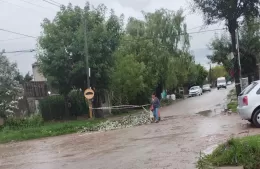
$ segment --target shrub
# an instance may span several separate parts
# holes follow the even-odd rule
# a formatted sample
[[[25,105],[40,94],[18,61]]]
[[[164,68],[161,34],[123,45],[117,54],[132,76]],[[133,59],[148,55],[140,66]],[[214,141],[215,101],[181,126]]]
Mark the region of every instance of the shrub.
[[[56,96],[50,96],[45,98],[41,100],[40,100],[39,104],[39,108],[40,112],[42,115],[43,119],[47,121],[48,120],[58,120],[62,119],[65,111],[65,101],[63,96],[58,95]]]
[[[40,100],[39,104],[40,114],[41,112],[43,118],[45,121],[54,120],[60,120],[64,119],[65,111],[65,101],[64,96],[58,95],[54,95],[56,96],[50,96]],[[85,101],[85,99],[82,92],[81,92],[77,90],[73,90],[68,94],[69,103],[66,104],[70,105],[68,107],[70,114],[70,116],[80,116],[84,114],[88,114],[88,107]]]
[[[69,99],[71,104],[70,111],[71,115],[78,116],[85,115],[83,114],[88,114],[89,111],[88,106],[85,100],[83,93],[77,90],[72,90],[69,95]]]
[[[24,128],[33,127],[37,127],[43,125],[43,119],[41,115],[42,114],[36,113],[38,114],[34,114],[28,117],[21,118],[11,117],[7,118],[5,121],[4,127],[7,127],[13,129]]]
[[[161,106],[166,106],[171,105],[174,101],[171,99],[161,99],[160,104],[161,102]]]
[[[259,169],[260,163],[260,135],[255,135],[257,136],[249,136],[242,138],[233,138],[229,140],[225,143],[221,145],[219,145],[217,149],[214,150],[212,154],[204,156],[200,158],[197,164],[197,168],[209,168],[209,166],[221,167],[222,166],[242,166],[246,169]]]

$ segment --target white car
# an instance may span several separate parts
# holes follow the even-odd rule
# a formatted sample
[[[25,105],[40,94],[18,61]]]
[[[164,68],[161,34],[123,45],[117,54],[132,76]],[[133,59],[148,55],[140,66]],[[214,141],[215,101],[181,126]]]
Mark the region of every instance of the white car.
[[[260,80],[252,82],[248,87],[247,87],[242,91],[238,97],[238,105],[237,109],[240,116],[243,120],[247,120],[252,123],[257,127],[260,128]]]
[[[203,91],[202,93],[202,90],[200,86],[194,86],[190,88],[189,93],[189,97],[195,96],[199,96],[202,95]]]
[[[210,84],[205,84],[205,86],[204,84],[202,88],[203,92],[211,91],[211,89]]]
[[[229,81],[228,80],[227,85],[231,85],[232,83],[233,82]]]

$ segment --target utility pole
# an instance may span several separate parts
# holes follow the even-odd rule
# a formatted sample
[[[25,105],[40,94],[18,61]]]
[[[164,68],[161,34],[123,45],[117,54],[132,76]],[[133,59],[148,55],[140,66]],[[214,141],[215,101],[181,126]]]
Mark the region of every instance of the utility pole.
[[[90,78],[89,73],[90,75],[89,66],[89,57],[88,50],[87,35],[87,26],[86,19],[84,16],[84,38],[85,46],[84,44],[85,56],[85,61],[86,69],[85,67],[87,78],[87,88],[90,88],[90,80],[89,76]]]
[[[209,62],[210,67],[209,72],[209,80],[211,86],[212,84],[212,79],[211,66],[211,62]]]
[[[84,47],[85,53],[85,63],[86,67],[85,68],[87,79],[87,89],[90,89],[90,74],[89,59],[88,47],[87,38],[87,30],[88,32],[87,25],[85,16],[85,14],[83,18],[84,20],[84,39],[85,43]],[[89,110],[89,117],[91,118],[93,117],[92,108],[92,100],[90,99],[85,100],[88,102]]]
[[[238,60],[239,70],[240,82],[242,77],[241,73],[242,69],[241,68],[240,53],[239,46],[239,31],[237,27],[237,39],[236,37],[237,41],[237,46]]]

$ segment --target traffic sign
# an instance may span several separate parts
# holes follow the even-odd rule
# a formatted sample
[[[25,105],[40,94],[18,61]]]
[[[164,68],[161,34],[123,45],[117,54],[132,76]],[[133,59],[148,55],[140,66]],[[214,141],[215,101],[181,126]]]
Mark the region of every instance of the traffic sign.
[[[86,89],[84,92],[84,94],[85,98],[89,100],[93,98],[94,96],[94,91],[91,89]]]

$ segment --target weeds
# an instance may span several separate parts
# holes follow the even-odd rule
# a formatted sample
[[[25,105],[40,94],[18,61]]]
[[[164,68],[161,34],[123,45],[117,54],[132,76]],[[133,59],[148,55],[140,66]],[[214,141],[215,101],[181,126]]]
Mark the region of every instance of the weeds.
[[[260,168],[260,135],[255,135],[257,136],[250,136],[242,138],[237,138],[235,139],[233,138],[229,140],[225,143],[221,145],[210,155],[205,156],[200,158],[197,164],[197,168],[202,169],[207,168],[207,166],[214,166],[218,167],[223,166],[244,166],[245,169],[255,169]]]
[[[229,104],[228,102],[228,106],[227,104],[228,109],[235,113],[237,112],[237,108],[238,104],[237,102],[230,102]]]

